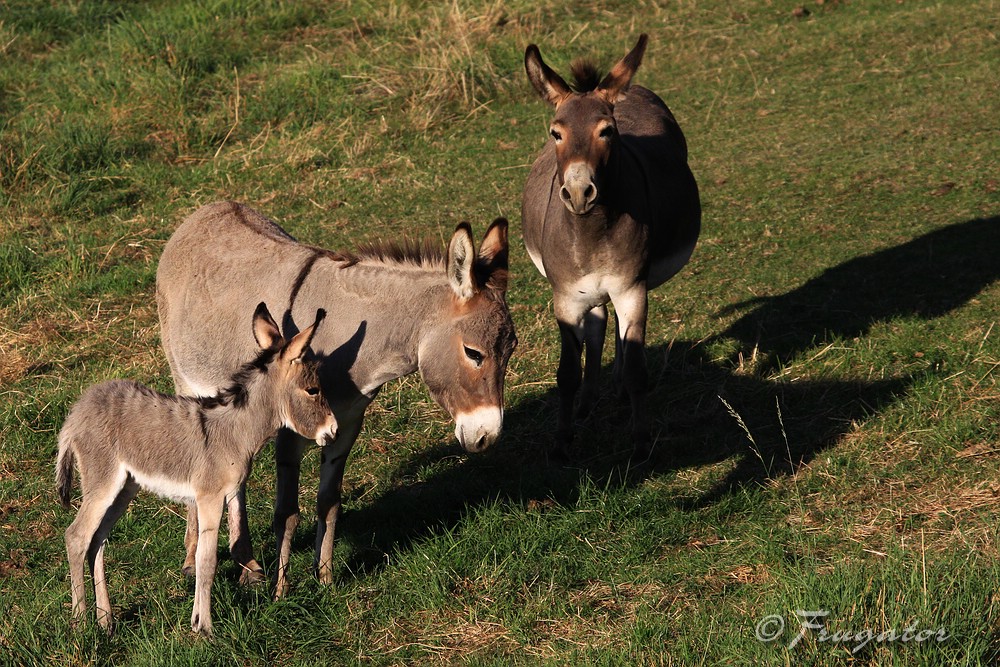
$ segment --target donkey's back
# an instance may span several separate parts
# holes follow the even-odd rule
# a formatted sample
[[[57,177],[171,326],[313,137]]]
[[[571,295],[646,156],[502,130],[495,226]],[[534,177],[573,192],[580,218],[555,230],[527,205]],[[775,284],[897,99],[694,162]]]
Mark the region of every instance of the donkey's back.
[[[164,479],[191,479],[191,464],[199,464],[187,451],[186,443],[205,443],[205,437],[199,430],[203,422],[199,417],[200,406],[193,400],[161,394],[136,382],[128,380],[110,380],[89,387],[73,406],[62,427],[59,437],[60,460],[57,472],[57,485],[62,503],[68,507],[70,498],[74,453],[80,452],[81,475],[113,479],[130,473],[144,487],[162,496],[181,501],[194,501],[194,489],[190,484],[160,483]],[[89,480],[83,479],[83,485],[87,488]]]
[[[233,332],[245,330],[244,316],[260,301],[283,306],[289,303],[290,294],[303,265],[313,253],[274,223],[249,207],[226,201],[202,206],[178,227],[164,251],[157,269],[157,304],[161,327],[161,339],[179,395],[212,396],[219,390],[242,360],[254,355],[254,342],[251,336],[234,336]],[[287,319],[281,314],[275,313],[280,322]]]

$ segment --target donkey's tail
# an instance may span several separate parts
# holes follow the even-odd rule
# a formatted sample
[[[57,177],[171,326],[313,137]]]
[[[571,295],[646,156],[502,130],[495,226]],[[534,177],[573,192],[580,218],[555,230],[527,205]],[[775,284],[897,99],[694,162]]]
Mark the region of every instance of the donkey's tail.
[[[60,433],[59,442],[59,450],[56,465],[56,484],[61,503],[66,508],[70,507],[71,495],[75,457],[72,447],[70,445],[71,436],[64,431]]]

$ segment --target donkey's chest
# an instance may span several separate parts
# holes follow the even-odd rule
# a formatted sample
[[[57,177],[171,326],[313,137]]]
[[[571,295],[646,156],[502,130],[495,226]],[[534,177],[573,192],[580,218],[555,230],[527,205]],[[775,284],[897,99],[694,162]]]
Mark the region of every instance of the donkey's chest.
[[[636,282],[635,276],[602,271],[572,277],[563,275],[563,280],[553,283],[554,293],[557,299],[565,303],[574,303],[578,309],[587,310],[606,304],[614,299],[616,295],[624,293],[634,286]]]

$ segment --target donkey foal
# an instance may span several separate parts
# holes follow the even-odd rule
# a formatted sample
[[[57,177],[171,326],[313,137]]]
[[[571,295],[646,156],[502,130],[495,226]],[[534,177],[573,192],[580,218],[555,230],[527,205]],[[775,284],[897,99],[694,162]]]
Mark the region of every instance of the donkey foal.
[[[214,397],[184,397],[163,395],[134,382],[118,380],[91,386],[74,405],[60,432],[56,480],[62,504],[69,507],[74,461],[79,469],[83,499],[76,517],[65,533],[70,571],[74,622],[85,615],[84,560],[86,556],[93,579],[98,621],[106,629],[110,628],[111,611],[104,571],[103,547],[111,529],[141,487],[168,498],[195,503],[201,533],[196,556],[195,595],[191,620],[193,631],[211,635],[210,591],[216,569],[218,533],[223,507],[238,491],[249,475],[252,459],[276,430],[283,426],[322,444],[337,437],[337,423],[320,389],[317,363],[308,346],[326,312],[318,309],[315,322],[286,343],[263,302],[253,314],[252,332],[260,349],[256,359],[243,365],[230,379],[228,387]]]

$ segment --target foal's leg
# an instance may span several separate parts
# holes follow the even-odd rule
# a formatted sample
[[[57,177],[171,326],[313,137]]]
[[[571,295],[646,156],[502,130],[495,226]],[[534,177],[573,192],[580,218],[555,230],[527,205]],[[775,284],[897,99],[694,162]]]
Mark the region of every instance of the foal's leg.
[[[119,494],[123,480],[115,479],[101,480],[99,486],[95,481],[91,481],[81,457],[77,456],[83,493],[81,505],[74,520],[64,533],[71,580],[72,610],[74,624],[84,618],[86,610],[86,598],[84,565],[86,561],[96,584],[97,575],[94,571],[96,553],[102,544],[95,542],[95,538],[107,513]],[[109,612],[107,604],[104,609]]]
[[[114,496],[105,489],[93,490],[88,489],[89,493],[85,492],[81,505],[75,518],[65,532],[65,539],[71,582],[73,624],[80,622],[85,616],[86,610],[85,569],[92,540],[109,505],[113,502]]]
[[[645,359],[645,339],[648,304],[645,284],[640,284],[632,289],[612,297],[616,312],[618,340],[621,354],[620,363],[622,384],[630,400],[632,409],[632,433],[633,445],[637,452],[648,455],[651,446],[650,423],[647,409],[648,377]]]
[[[602,353],[606,333],[608,312],[606,306],[602,305],[594,308],[584,315],[584,337],[585,359],[583,382],[580,402],[577,411],[578,418],[587,418],[598,398],[599,392],[599,381],[601,369]]]
[[[246,512],[245,483],[236,495],[229,499],[227,506],[230,546],[230,555],[242,570],[238,581],[245,586],[264,581],[263,567],[253,558]],[[185,575],[192,577],[195,573],[195,565],[199,531],[197,505],[190,502],[187,506],[187,522],[185,534],[185,542],[186,556],[182,570]]]
[[[212,636],[211,603],[211,589],[216,571],[217,562],[218,534],[225,498],[215,495],[208,495],[197,498],[198,521],[200,529],[196,557],[194,605],[191,620],[192,630],[208,636]]]
[[[191,502],[186,504],[187,512],[186,526],[184,542],[185,546],[185,559],[182,568],[183,574],[190,577],[195,575],[195,565],[199,528],[197,514],[197,507],[195,503]]]
[[[140,490],[139,486],[132,478],[128,478],[120,492],[108,508],[92,540],[88,555],[93,573],[98,623],[107,630],[111,623],[111,606],[106,581],[104,561],[104,550],[107,539],[113,526],[119,519]]]
[[[336,523],[342,506],[342,485],[345,467],[349,453],[361,429],[363,422],[363,416],[348,424],[340,424],[340,433],[333,443],[322,448],[322,462],[320,472],[320,482],[317,497],[316,569],[320,583],[333,584],[333,572],[332,565]]]
[[[240,566],[239,582],[243,585],[249,585],[263,582],[265,578],[263,568],[253,557],[252,545],[250,540],[246,506],[246,483],[240,486],[237,493],[228,501],[227,510],[231,558]]]
[[[301,460],[305,449],[306,441],[288,429],[280,429],[275,440],[276,482],[276,494],[274,516],[272,525],[275,535],[278,557],[278,561],[275,570],[275,599],[282,597],[287,593],[289,587],[287,577],[291,543],[300,518],[298,501]]]

